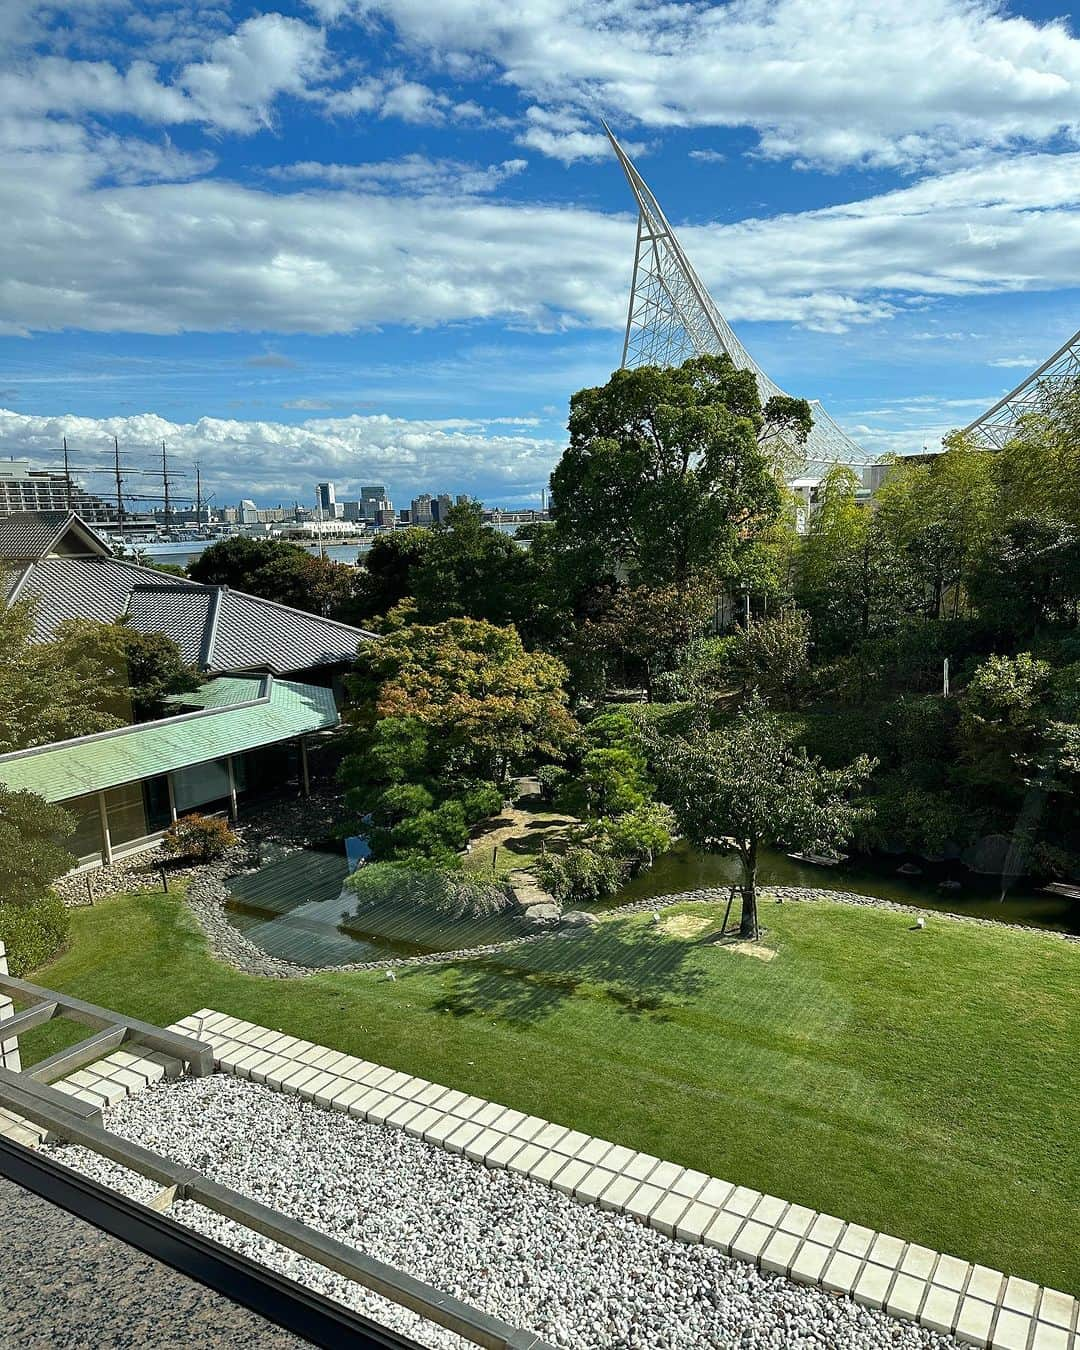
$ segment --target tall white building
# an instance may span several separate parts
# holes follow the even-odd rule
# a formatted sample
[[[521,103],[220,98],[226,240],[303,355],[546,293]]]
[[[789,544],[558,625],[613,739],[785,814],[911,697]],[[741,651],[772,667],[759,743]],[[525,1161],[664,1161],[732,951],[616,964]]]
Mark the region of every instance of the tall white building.
[[[22,511],[52,511],[75,510],[84,521],[93,524],[103,524],[115,521],[117,509],[83,488],[60,472],[31,469],[28,460],[0,461],[0,518]]]

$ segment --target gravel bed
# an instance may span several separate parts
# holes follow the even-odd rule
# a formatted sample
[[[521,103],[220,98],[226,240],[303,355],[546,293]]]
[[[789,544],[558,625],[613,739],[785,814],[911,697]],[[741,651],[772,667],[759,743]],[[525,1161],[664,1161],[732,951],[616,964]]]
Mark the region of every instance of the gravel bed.
[[[932,1350],[955,1346],[954,1341],[817,1289],[804,1287],[704,1247],[678,1243],[625,1217],[579,1203],[534,1181],[478,1164],[387,1127],[372,1125],[229,1075],[161,1083],[106,1111],[106,1126],[262,1201],[558,1346],[584,1350],[801,1350]],[[357,1308],[437,1350],[460,1350],[461,1339],[199,1207],[184,1202],[169,1211],[180,1221]],[[116,1184],[116,1167],[69,1145],[49,1149],[68,1164]]]

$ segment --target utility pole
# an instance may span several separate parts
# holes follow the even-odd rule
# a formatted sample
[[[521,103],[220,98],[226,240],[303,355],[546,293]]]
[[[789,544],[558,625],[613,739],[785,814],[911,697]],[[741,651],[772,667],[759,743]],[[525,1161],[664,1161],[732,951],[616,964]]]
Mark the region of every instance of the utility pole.
[[[114,461],[117,507],[117,523],[121,538],[123,538],[124,512],[122,492],[122,480],[120,470],[120,462],[117,436],[114,436]]]
[[[170,507],[169,482],[166,453],[166,443],[162,439],[162,468],[163,484],[164,506],[164,524],[167,529],[170,521]]]
[[[201,517],[202,504],[201,491],[201,475],[199,462],[196,461],[196,529],[200,529],[202,524]]]
[[[66,502],[67,510],[72,511],[72,489],[70,473],[67,441],[65,436],[63,440],[64,469]]]

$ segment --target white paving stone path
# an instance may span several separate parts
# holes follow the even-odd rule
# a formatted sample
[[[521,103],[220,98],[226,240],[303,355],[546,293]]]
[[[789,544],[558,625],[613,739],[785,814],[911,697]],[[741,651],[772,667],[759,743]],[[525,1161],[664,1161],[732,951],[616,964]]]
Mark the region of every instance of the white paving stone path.
[[[671,1237],[708,1246],[808,1285],[814,1285],[988,1350],[1080,1350],[1079,1304],[1072,1296],[810,1209],[411,1075],[205,1008],[180,1020],[170,1028],[211,1043],[218,1069],[374,1123],[391,1126],[491,1167],[526,1175],[580,1201],[627,1214]],[[118,1051],[54,1086],[106,1107],[180,1068],[162,1055]],[[0,1112],[0,1132],[26,1143],[39,1143],[43,1133],[27,1122]]]

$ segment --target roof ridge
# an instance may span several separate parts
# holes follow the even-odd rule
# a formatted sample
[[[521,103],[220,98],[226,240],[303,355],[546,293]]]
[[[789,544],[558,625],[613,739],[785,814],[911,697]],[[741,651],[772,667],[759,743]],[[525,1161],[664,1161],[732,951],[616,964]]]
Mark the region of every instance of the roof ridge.
[[[204,668],[211,669],[222,606],[222,586],[213,587],[209,605],[209,609],[205,623],[202,642],[200,650],[200,663]]]

